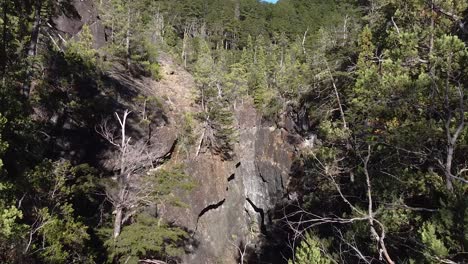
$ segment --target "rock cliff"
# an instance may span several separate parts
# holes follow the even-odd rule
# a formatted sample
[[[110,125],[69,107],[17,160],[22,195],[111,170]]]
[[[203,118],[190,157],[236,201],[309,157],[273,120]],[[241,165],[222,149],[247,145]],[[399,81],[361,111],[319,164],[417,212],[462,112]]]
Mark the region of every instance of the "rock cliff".
[[[177,144],[186,113],[196,113],[199,109],[194,100],[195,84],[191,75],[184,69],[172,60],[170,56],[162,53],[160,59],[164,78],[158,82],[148,79],[135,79],[120,72],[108,72],[110,78],[119,85],[120,89],[126,89],[134,95],[154,96],[163,103],[158,111],[159,117],[151,137],[152,144],[161,149],[161,157],[165,156],[165,162],[184,163],[186,172],[197,185],[190,193],[179,194],[188,206],[183,208],[175,208],[165,205],[157,209],[159,215],[191,231],[193,244],[187,247],[187,253],[183,258],[183,263],[239,263],[239,258],[246,253],[253,256],[261,247],[266,238],[270,236],[270,227],[274,221],[275,207],[287,197],[287,187],[297,146],[302,140],[294,131],[294,121],[284,116],[281,125],[272,125],[264,122],[251,103],[245,103],[236,107],[235,112],[238,135],[234,150],[235,154],[233,160],[226,160],[208,151],[202,151],[197,155],[196,146],[190,147],[186,154],[178,153],[174,145]],[[76,8],[76,14],[72,17],[60,16],[55,22],[57,28],[71,37],[79,31],[85,22],[90,24],[97,48],[105,42],[105,29],[101,24],[95,7],[91,1],[76,0],[73,4]],[[119,98],[122,107],[135,108],[130,99]],[[202,126],[196,125],[193,132],[196,137],[200,137]]]
[[[274,217],[274,209],[287,195],[287,186],[296,149],[289,139],[295,135],[282,128],[264,123],[261,117],[250,103],[246,103],[234,109],[238,128],[238,140],[236,144],[234,159],[226,161],[208,151],[197,156],[194,148],[186,159],[177,161],[185,164],[186,170],[196,183],[196,188],[184,197],[184,201],[190,206],[186,208],[164,208],[160,213],[172,221],[193,231],[193,238],[196,244],[184,258],[184,263],[237,263],[241,253],[255,254],[255,250],[261,247],[262,239],[269,235],[269,229]],[[171,102],[178,111],[169,111],[168,115],[174,120],[179,120],[180,109],[190,110],[190,105],[194,105],[194,102],[178,96],[193,94],[194,84],[189,74],[183,69],[177,66],[167,57],[160,61],[165,72],[171,72],[175,70],[175,74],[156,84],[155,94],[163,98],[167,98],[166,103]],[[166,94],[170,91],[171,95]]]

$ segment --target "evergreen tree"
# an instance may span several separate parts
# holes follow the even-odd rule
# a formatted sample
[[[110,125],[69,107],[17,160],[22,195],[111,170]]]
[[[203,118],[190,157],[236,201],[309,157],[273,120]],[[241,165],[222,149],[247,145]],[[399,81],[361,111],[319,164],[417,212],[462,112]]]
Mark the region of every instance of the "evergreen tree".
[[[198,149],[204,144],[213,151],[221,154],[223,158],[227,159],[231,158],[233,148],[234,134],[233,121],[233,116],[228,99],[223,91],[222,77],[224,74],[215,70],[216,65],[212,57],[210,48],[205,41],[199,40],[200,47],[198,53],[198,58],[194,67],[194,77],[199,90],[198,97],[198,101],[203,109],[199,116],[204,124],[204,129]]]
[[[351,84],[340,88],[346,91],[343,104],[350,131],[343,128],[337,115],[331,115],[321,122],[319,135],[325,144],[318,148],[310,157],[311,180],[320,186],[321,194],[316,193],[309,196],[310,206],[314,208],[314,203],[334,193],[342,197],[341,202],[353,212],[358,214],[367,204],[346,198],[350,194],[369,197],[370,190],[379,194],[372,198],[372,208],[380,212],[380,216],[376,216],[386,237],[386,245],[380,244],[382,257],[389,261],[442,262],[462,258],[460,254],[462,249],[455,244],[463,244],[465,239],[455,234],[454,229],[463,228],[464,218],[461,214],[448,212],[464,212],[464,179],[454,177],[464,166],[457,150],[463,144],[460,135],[466,132],[464,124],[466,99],[462,96],[467,89],[463,84],[466,77],[463,71],[466,53],[466,44],[450,33],[450,18],[435,15],[449,6],[438,6],[416,1],[395,1],[383,6],[379,15],[383,22],[375,21],[363,29],[359,39],[359,52],[357,57],[354,82],[345,82],[340,75],[335,84]],[[340,244],[349,236],[353,237],[352,249],[360,260],[376,253],[373,244],[362,234],[367,228],[360,224],[342,226],[347,235],[343,237],[344,231],[334,232],[335,243]],[[326,210],[316,214],[336,215],[334,208],[340,201],[335,201],[323,206]],[[408,241],[399,234],[407,231],[420,240]],[[321,183],[319,174],[323,176],[331,185]],[[455,12],[457,7],[465,8],[455,3],[449,9]],[[341,219],[348,217],[341,207]],[[407,221],[415,228],[409,231]],[[341,188],[341,184],[346,184],[347,190]]]

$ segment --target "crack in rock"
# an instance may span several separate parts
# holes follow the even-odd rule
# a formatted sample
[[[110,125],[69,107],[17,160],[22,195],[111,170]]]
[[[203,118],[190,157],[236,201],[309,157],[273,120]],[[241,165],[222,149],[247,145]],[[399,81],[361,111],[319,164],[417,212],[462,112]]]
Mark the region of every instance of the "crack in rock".
[[[157,167],[159,165],[163,164],[171,159],[177,145],[178,141],[177,137],[172,144],[170,148],[166,153],[162,153],[158,158],[157,156],[153,162],[152,160],[152,165],[153,167]]]
[[[261,172],[260,167],[259,168],[258,163],[256,159],[254,162],[256,170],[257,170],[258,174],[260,177],[263,183],[268,183],[268,181],[266,180]]]
[[[256,206],[250,198],[246,198],[247,201],[251,206],[254,210],[256,212],[259,214],[260,214],[261,220],[261,232],[264,234],[268,233],[266,232],[265,217],[265,213],[263,209]]]
[[[228,182],[229,182],[235,179],[235,173],[234,173],[228,178]]]
[[[258,173],[262,181],[262,182],[267,183],[269,182],[264,178],[264,177],[260,171],[258,171]]]
[[[279,177],[281,185],[282,190],[285,190],[285,186],[283,178],[281,172],[278,173],[280,174],[276,176]]]
[[[198,225],[200,218],[208,212],[208,211],[215,210],[222,206],[226,200],[227,199],[224,199],[219,202],[215,204],[211,204],[204,208],[199,214],[197,219],[196,230],[198,229]]]

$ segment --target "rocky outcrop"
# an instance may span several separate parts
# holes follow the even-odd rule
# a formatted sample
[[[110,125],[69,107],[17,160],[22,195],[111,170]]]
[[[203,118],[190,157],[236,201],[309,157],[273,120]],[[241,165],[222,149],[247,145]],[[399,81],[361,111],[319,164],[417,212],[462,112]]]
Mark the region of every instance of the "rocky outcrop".
[[[177,225],[183,226],[192,232],[193,244],[187,247],[187,253],[183,258],[183,262],[192,264],[219,263],[237,263],[240,252],[253,253],[261,247],[262,239],[268,235],[273,218],[274,209],[287,195],[287,186],[295,152],[295,148],[303,139],[294,132],[294,122],[286,117],[279,123],[281,127],[265,124],[251,103],[240,104],[235,111],[238,135],[238,142],[235,147],[233,160],[227,161],[216,155],[209,152],[196,154],[196,145],[186,154],[179,154],[174,146],[178,140],[178,135],[183,125],[185,113],[195,113],[200,110],[194,99],[195,84],[191,75],[181,67],[172,61],[171,57],[162,53],[160,60],[164,77],[159,83],[145,78],[135,79],[123,72],[108,72],[109,80],[116,84],[118,99],[123,108],[139,111],[131,100],[138,95],[158,98],[161,102],[160,112],[156,113],[157,118],[149,139],[154,147],[160,150],[160,157],[164,156],[164,162],[176,162],[184,164],[186,172],[197,185],[190,193],[178,193],[188,206],[183,208],[173,208],[169,206],[160,206],[158,214]],[[105,40],[105,33],[92,1],[75,0],[73,4],[76,10],[75,18],[60,16],[55,20],[58,31],[73,36],[80,31],[84,23],[90,24],[95,40],[95,47],[101,46]],[[197,137],[201,136],[201,126],[197,125],[192,133]],[[134,130],[135,135],[147,133],[135,125]]]
[[[294,155],[294,146],[288,143],[289,133],[283,129],[262,125],[261,118],[250,104],[246,104],[239,107],[236,111],[239,133],[239,141],[235,148],[235,158],[231,161],[224,161],[220,158],[210,153],[204,153],[197,157],[190,158],[186,164],[187,173],[193,178],[198,186],[184,198],[189,207],[184,209],[172,208],[164,212],[165,216],[178,224],[185,226],[194,232],[193,237],[196,244],[184,258],[184,263],[238,263],[239,250],[253,253],[262,244],[262,238],[269,234],[268,227],[271,223],[273,216],[273,210],[276,206],[286,195],[286,187]]]
[[[287,195],[287,186],[297,144],[301,142],[301,137],[295,134],[293,128],[282,128],[265,124],[251,103],[246,103],[238,106],[235,111],[238,139],[234,149],[235,154],[233,160],[224,160],[219,156],[207,151],[196,154],[197,146],[193,146],[186,155],[178,152],[176,147],[168,162],[183,163],[187,174],[193,179],[196,186],[190,193],[179,193],[187,207],[175,208],[168,206],[160,206],[158,214],[175,224],[184,227],[191,231],[193,244],[187,247],[187,253],[183,258],[184,263],[202,264],[209,263],[238,263],[239,250],[252,254],[262,246],[262,239],[269,235],[269,228],[274,217],[274,209]],[[165,151],[176,141],[182,125],[184,113],[195,113],[200,110],[194,100],[195,84],[191,75],[168,56],[162,53],[160,60],[162,71],[165,75],[162,81],[158,82],[147,80],[133,80],[132,89],[146,96],[154,96],[161,99],[163,111],[167,120],[154,128],[154,134],[151,141]],[[200,124],[194,128],[193,134],[198,139],[202,133]],[[293,122],[284,118],[282,123],[287,124]]]
[[[60,13],[53,21],[55,30],[54,32],[57,38],[57,41],[76,36],[82,29],[85,24],[89,26],[94,39],[94,47],[97,48],[102,47],[106,42],[105,28],[98,14],[98,7],[99,1],[89,0],[73,0],[69,3],[65,0],[61,5]]]

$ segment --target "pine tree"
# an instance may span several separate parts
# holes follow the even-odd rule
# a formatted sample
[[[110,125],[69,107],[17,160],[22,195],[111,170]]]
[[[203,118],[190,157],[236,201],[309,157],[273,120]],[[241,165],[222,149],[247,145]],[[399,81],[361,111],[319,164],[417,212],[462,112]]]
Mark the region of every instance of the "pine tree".
[[[249,68],[250,60],[247,51],[241,51],[241,57],[239,62],[234,63],[229,66],[229,70],[227,74],[226,73],[223,82],[226,87],[227,93],[226,95],[228,100],[235,103],[244,101],[243,100],[248,94],[249,86],[248,88]]]
[[[194,68],[194,76],[199,90],[198,99],[203,111],[199,116],[204,124],[204,129],[198,149],[204,144],[213,151],[221,154],[223,158],[230,159],[232,154],[234,137],[234,131],[233,124],[234,120],[228,99],[223,91],[224,90],[222,77],[224,73],[215,70],[216,66],[212,57],[210,48],[205,41],[200,40],[200,48],[198,52],[198,58]]]
[[[250,69],[249,69],[251,73],[249,83],[250,88],[252,97],[253,97],[255,106],[262,111],[263,109],[268,103],[271,98],[271,94],[269,92],[268,79],[267,57],[265,43],[263,37],[258,37],[255,42],[252,52],[253,52],[253,62]]]
[[[159,17],[154,15],[159,10],[155,2],[142,0],[138,1],[120,0],[107,0],[101,2],[100,9],[103,14],[103,22],[110,30],[110,40],[107,48],[110,53],[120,59],[124,59],[127,69],[134,70],[134,66],[140,66],[151,75],[154,79],[159,80],[161,77],[157,60],[156,40],[154,40],[154,24],[158,22]]]

